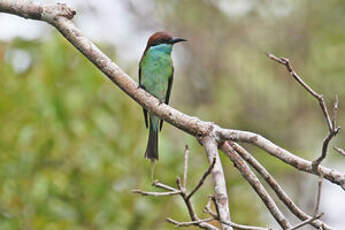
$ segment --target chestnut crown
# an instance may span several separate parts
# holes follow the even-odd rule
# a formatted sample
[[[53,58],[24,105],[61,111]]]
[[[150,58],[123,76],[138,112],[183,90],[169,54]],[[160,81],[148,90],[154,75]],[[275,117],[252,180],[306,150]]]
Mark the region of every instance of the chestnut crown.
[[[157,32],[150,36],[150,37],[147,43],[147,48],[158,45],[163,44],[172,44],[172,45],[179,42],[186,41],[188,40],[181,38],[177,38],[173,37],[170,33],[166,32]]]

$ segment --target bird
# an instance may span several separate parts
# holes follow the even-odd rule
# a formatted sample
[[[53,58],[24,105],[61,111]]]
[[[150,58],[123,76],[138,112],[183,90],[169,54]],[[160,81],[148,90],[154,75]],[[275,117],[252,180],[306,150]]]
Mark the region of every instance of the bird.
[[[180,42],[187,41],[186,39],[174,37],[168,32],[156,32],[149,37],[147,44],[139,64],[139,87],[148,92],[155,97],[162,103],[169,104],[170,94],[172,89],[174,69],[173,62],[171,56],[173,45]],[[153,164],[158,158],[158,132],[162,129],[163,121],[157,116],[148,112],[145,108],[143,109],[146,128],[149,128],[149,133],[147,145],[145,153],[145,158],[151,160]]]

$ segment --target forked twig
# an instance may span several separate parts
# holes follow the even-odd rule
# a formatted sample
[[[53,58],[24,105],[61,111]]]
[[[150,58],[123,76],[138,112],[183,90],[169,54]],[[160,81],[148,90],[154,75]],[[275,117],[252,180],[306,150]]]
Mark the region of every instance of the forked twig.
[[[318,219],[324,215],[324,213],[322,213],[318,215],[308,219],[304,221],[289,229],[290,230],[296,230],[314,221]]]
[[[321,175],[318,171],[319,166],[325,158],[327,154],[328,145],[332,138],[337,135],[341,127],[336,127],[336,119],[338,107],[338,97],[336,97],[336,101],[334,105],[333,112],[333,119],[331,119],[324,99],[323,95],[317,93],[306,83],[303,80],[293,69],[289,59],[282,57],[280,58],[268,53],[267,55],[270,59],[275,61],[285,66],[292,77],[310,94],[317,99],[323,112],[325,118],[327,122],[329,133],[323,142],[322,151],[320,156],[312,162],[312,168],[315,173]]]
[[[132,191],[132,192],[147,196],[161,196],[180,195],[184,201],[187,208],[191,221],[179,222],[170,218],[166,218],[169,223],[175,224],[176,227],[185,227],[193,225],[197,226],[204,229],[214,230],[218,230],[218,228],[208,223],[215,218],[200,219],[197,215],[193,206],[190,199],[195,193],[203,184],[206,179],[211,173],[216,161],[216,157],[212,162],[190,194],[188,195],[186,190],[188,169],[188,160],[190,152],[188,147],[186,144],[185,150],[185,154],[183,182],[182,183],[180,177],[177,177],[176,184],[177,188],[172,187],[168,185],[162,183],[158,181],[153,181],[152,186],[166,190],[168,192],[152,192],[144,191],[137,189]]]
[[[312,89],[309,85],[305,83],[301,77],[294,71],[291,64],[290,63],[289,59],[283,57],[279,58],[272,54],[268,53],[267,52],[267,56],[271,59],[285,66],[292,77],[305,89],[315,98],[318,100],[325,117],[328,125],[329,131],[332,132],[333,130],[333,125],[327,109],[327,107],[324,100],[323,95],[319,94]]]
[[[206,179],[210,174],[212,172],[212,168],[213,169],[216,162],[216,158],[213,158],[213,160],[211,164],[207,170],[208,171],[205,171],[203,175],[199,181],[199,182],[190,193],[187,197],[187,199],[190,199],[194,194],[203,184]]]
[[[339,127],[334,130],[335,131],[330,132],[326,138],[324,139],[323,143],[321,156],[319,156],[316,160],[312,161],[312,168],[314,172],[319,174],[320,175],[322,173],[318,172],[319,165],[321,164],[321,163],[325,158],[327,154],[327,151],[329,143],[334,136],[339,132],[340,128]]]

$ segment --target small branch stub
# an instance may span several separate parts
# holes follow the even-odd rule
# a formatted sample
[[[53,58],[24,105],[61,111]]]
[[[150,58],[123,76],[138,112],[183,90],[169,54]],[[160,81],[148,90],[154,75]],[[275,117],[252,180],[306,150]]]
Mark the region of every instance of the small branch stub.
[[[345,150],[338,147],[334,147],[334,148],[337,152],[343,156],[345,156]]]
[[[46,5],[43,8],[42,16],[42,20],[43,20],[51,24],[55,24],[53,23],[58,20],[59,17],[64,17],[70,20],[76,15],[76,10],[70,7],[63,3],[56,3],[58,4]]]

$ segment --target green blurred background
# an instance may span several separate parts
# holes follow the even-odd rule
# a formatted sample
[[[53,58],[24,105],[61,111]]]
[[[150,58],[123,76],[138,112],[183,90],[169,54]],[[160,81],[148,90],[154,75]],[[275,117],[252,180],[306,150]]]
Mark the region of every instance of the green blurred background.
[[[42,23],[0,14],[0,159],[0,229],[175,229],[164,220],[169,217],[182,221],[189,219],[183,202],[177,197],[156,198],[144,197],[130,193],[131,189],[157,190],[151,187],[151,164],[143,158],[147,137],[141,108],[105,77],[73,47],[54,30]],[[319,155],[323,139],[328,130],[318,103],[291,78],[283,67],[271,61],[265,55],[265,51],[288,57],[302,77],[318,92],[323,94],[329,106],[334,102],[335,95],[339,95],[340,107],[338,123],[344,127],[345,75],[345,1],[320,1],[262,1],[191,0],[171,1],[166,0],[120,1],[103,0],[96,2],[76,0],[65,2],[77,8],[76,23],[109,56],[136,80],[139,60],[149,35],[155,31],[166,30],[190,41],[175,47],[173,56],[175,63],[175,79],[171,100],[172,106],[188,114],[212,121],[224,127],[258,132],[281,146],[310,161]],[[160,137],[160,160],[156,167],[156,178],[167,184],[174,185],[176,176],[182,176],[184,144],[188,144],[191,149],[188,187],[194,186],[208,165],[205,153],[194,138],[166,123]],[[226,157],[222,156],[228,187],[232,221],[244,224],[277,226],[262,203]],[[256,148],[248,146],[250,150],[278,180],[304,211],[312,213],[316,191],[317,178],[299,172]],[[345,209],[345,194],[335,185],[326,182],[321,205],[326,214],[324,220],[338,229],[345,225],[342,217]],[[192,200],[200,217],[205,217],[202,211],[208,196],[214,192],[210,178]],[[325,165],[344,171],[345,159],[330,149]],[[343,131],[329,146],[345,147]],[[298,222],[282,207],[294,224]]]

